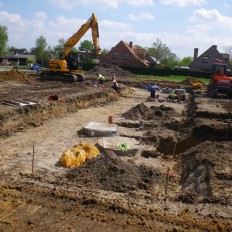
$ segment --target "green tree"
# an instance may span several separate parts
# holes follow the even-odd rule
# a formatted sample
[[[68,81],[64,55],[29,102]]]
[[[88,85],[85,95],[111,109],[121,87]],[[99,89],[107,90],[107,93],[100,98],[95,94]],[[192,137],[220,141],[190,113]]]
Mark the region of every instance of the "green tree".
[[[46,50],[47,46],[46,38],[42,36],[40,36],[40,37],[36,39],[36,41],[35,48],[32,48],[31,51],[32,54],[36,55],[37,61],[38,63],[38,61],[42,62],[42,66],[43,64],[43,63],[49,59],[48,55],[48,51]]]
[[[28,64],[32,64],[36,62],[35,58],[27,58],[26,63]]]
[[[0,25],[0,55],[4,55],[7,51],[7,47],[8,37],[7,27],[5,26]]]
[[[162,64],[166,66],[168,68],[173,68],[173,67],[178,65],[179,61],[178,58],[175,53],[172,53],[170,52],[165,59],[162,60]]]
[[[103,57],[109,52],[109,49],[102,49],[101,52],[100,56]]]
[[[53,56],[57,58],[61,57],[61,54],[64,48],[65,40],[64,38],[60,38],[58,41],[58,44],[53,48],[52,55]]]
[[[162,63],[163,60],[166,60],[171,53],[171,52],[170,48],[166,46],[166,44],[161,41],[162,40],[158,38],[156,41],[156,42],[153,43],[152,47],[148,48],[147,53],[148,55],[153,56],[156,60],[158,62]]]
[[[192,63],[193,59],[193,57],[189,56],[187,57],[185,57],[181,60],[179,65],[184,66],[188,66]]]
[[[80,61],[84,63],[95,63],[95,48],[92,42],[93,41],[85,40],[82,42],[80,42],[80,45],[78,49],[79,49],[80,53]]]
[[[18,49],[19,48],[13,47],[15,46],[11,46],[7,47],[7,53],[16,53]]]
[[[80,42],[80,45],[78,49],[79,49],[79,51],[93,52],[94,50],[94,46],[92,42],[88,40],[83,40],[85,41]]]

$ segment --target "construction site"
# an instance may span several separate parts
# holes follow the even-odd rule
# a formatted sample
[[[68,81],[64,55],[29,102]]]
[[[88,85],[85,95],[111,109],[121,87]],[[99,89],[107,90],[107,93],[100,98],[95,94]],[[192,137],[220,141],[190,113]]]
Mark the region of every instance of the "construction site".
[[[232,138],[232,100],[222,95],[215,98],[208,97],[204,88],[198,89],[193,87],[194,77],[181,82],[156,82],[159,86],[159,101],[148,101],[150,93],[137,82],[131,81],[134,74],[113,66],[97,66],[85,74],[86,78],[82,81],[73,82],[51,81],[41,81],[36,72],[24,72],[16,70],[0,72],[0,144],[0,231],[48,231],[52,232],[63,231],[103,232],[120,231],[130,232],[141,231],[211,231],[232,232],[232,158],[231,154]],[[167,101],[167,92],[176,89],[186,91],[185,102]],[[111,88],[111,78],[115,74],[120,87],[117,95]],[[97,86],[97,76],[99,72],[106,77],[105,88]],[[79,150],[73,155],[74,148]]]

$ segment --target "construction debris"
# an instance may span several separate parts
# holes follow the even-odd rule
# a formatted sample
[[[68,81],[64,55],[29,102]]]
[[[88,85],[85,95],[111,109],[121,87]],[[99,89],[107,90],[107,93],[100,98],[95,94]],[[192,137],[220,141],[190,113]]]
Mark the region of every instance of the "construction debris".
[[[3,103],[5,105],[16,106],[14,107],[22,106],[35,105],[39,103],[25,100],[18,100],[12,101],[8,100],[4,100]]]

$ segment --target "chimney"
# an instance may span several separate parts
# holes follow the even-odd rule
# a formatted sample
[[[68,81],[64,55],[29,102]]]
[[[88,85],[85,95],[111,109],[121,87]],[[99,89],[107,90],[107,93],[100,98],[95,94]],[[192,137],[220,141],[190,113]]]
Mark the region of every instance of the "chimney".
[[[192,60],[196,60],[198,56],[198,48],[194,48],[194,59]]]
[[[130,41],[129,43],[129,47],[132,48],[133,48],[133,42]]]

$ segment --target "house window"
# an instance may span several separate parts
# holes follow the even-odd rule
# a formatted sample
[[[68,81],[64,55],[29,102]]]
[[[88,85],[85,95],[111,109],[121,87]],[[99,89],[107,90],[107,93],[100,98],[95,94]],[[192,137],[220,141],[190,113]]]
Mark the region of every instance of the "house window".
[[[126,60],[128,60],[129,55],[127,54],[129,53],[124,53],[123,55],[123,59]]]
[[[208,57],[202,57],[202,63],[208,63]]]
[[[118,59],[118,53],[113,53],[112,55],[112,59]]]

